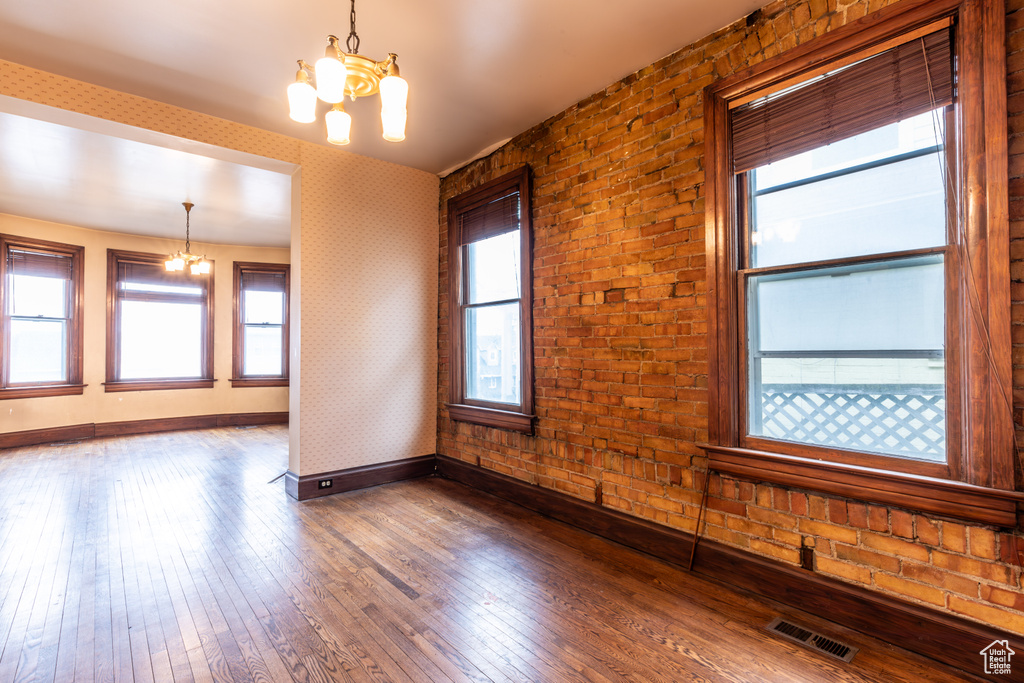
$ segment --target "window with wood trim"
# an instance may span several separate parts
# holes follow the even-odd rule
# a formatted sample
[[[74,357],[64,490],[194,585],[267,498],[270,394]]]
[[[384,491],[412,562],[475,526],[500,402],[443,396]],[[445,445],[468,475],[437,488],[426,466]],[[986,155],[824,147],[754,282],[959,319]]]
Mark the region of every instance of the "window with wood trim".
[[[450,199],[448,203],[450,386],[448,410],[451,419],[506,429],[533,433],[533,387],[531,246],[532,242],[528,166],[518,170]]]
[[[231,382],[233,387],[253,387],[288,386],[288,351],[289,337],[288,306],[290,269],[288,264],[234,262],[233,355],[233,374]]]
[[[83,331],[82,327],[84,247],[7,235],[0,235],[0,304],[2,308],[2,365],[0,369],[0,399],[81,394],[83,390]]]
[[[1006,118],[1002,3],[991,0],[902,2],[707,88],[705,94],[710,371],[709,467],[727,473],[995,524],[1016,523],[1010,366]]]
[[[193,275],[186,271],[168,272],[164,267],[165,255],[108,249],[107,292],[108,314],[106,392],[196,388],[211,388],[213,384],[213,272],[205,275]]]

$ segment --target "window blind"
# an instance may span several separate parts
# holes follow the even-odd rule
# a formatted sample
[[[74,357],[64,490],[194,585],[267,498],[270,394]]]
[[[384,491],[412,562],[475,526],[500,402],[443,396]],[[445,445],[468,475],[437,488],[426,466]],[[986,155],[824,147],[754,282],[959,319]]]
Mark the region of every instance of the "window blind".
[[[508,194],[483,205],[464,212],[459,215],[460,226],[461,244],[467,244],[520,229],[520,199],[518,189]]]
[[[8,272],[14,275],[20,275],[56,278],[70,280],[72,275],[72,258],[66,255],[13,249],[9,249],[7,257]]]
[[[253,271],[243,271],[241,277],[241,287],[243,291],[248,290],[256,291],[285,292],[285,274],[281,272]]]
[[[118,263],[118,281],[124,283],[159,285],[193,288],[204,291],[206,287],[206,277],[189,277],[182,271],[174,272],[167,271],[162,261],[158,263],[123,262]]]
[[[947,28],[890,49],[794,89],[782,92],[736,109],[731,114],[734,172],[740,173],[929,111],[952,103],[954,95],[952,53],[952,30]]]

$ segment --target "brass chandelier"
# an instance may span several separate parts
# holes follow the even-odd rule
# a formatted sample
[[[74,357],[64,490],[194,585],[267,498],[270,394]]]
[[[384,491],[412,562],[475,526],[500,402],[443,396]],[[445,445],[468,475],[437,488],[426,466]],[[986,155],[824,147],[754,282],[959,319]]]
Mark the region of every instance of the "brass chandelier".
[[[194,255],[190,253],[189,224],[190,212],[194,205],[190,202],[183,202],[186,212],[186,233],[185,252],[179,251],[175,254],[170,254],[165,262],[165,269],[170,272],[183,271],[187,265],[192,275],[200,275],[209,274],[211,270],[211,263],[203,256]]]
[[[299,67],[295,82],[288,86],[290,117],[299,123],[310,123],[316,120],[317,98],[334,106],[325,116],[328,142],[337,145],[350,144],[351,117],[344,109],[343,103],[346,95],[353,101],[358,97],[371,96],[379,92],[381,97],[381,117],[384,139],[391,142],[399,142],[405,139],[407,109],[408,83],[400,77],[396,54],[390,52],[387,59],[379,62],[358,54],[360,40],[356,32],[355,0],[351,0],[350,33],[346,42],[347,52],[341,50],[337,36],[329,35],[325,55],[312,67],[302,59],[298,60]]]

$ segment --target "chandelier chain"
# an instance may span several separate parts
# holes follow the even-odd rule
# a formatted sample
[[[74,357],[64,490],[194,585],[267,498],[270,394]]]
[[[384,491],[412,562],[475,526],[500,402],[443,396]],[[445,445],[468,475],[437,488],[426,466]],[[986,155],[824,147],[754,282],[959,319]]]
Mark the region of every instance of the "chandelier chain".
[[[346,44],[349,54],[357,54],[359,49],[360,40],[356,32],[356,19],[355,0],[351,0],[350,23],[350,33],[347,39]]]
[[[190,211],[186,209],[186,233],[185,254],[191,254],[190,246],[189,231],[189,227]]]

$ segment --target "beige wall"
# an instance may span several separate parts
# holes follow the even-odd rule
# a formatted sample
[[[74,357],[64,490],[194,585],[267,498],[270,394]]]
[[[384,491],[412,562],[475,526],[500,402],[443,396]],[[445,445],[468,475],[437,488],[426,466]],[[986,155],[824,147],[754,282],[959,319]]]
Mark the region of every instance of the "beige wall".
[[[436,241],[438,178],[431,174],[247,126],[0,60],[0,95],[15,98],[297,165],[293,186],[298,221],[293,222],[291,258],[293,278],[292,312],[302,318],[293,331],[289,470],[304,475],[429,454],[435,452],[437,257]],[[288,116],[282,81],[281,116]]]
[[[0,433],[77,424],[225,413],[276,412],[288,410],[288,388],[232,388],[229,381],[232,369],[232,262],[236,260],[281,263],[289,262],[289,249],[215,245],[193,242],[193,250],[214,260],[214,376],[217,381],[213,389],[199,389],[106,393],[102,385],[105,378],[106,320],[106,250],[110,248],[163,254],[181,249],[181,242],[100,231],[0,214],[0,233],[84,246],[84,381],[87,385],[82,395],[5,400],[0,402]]]

